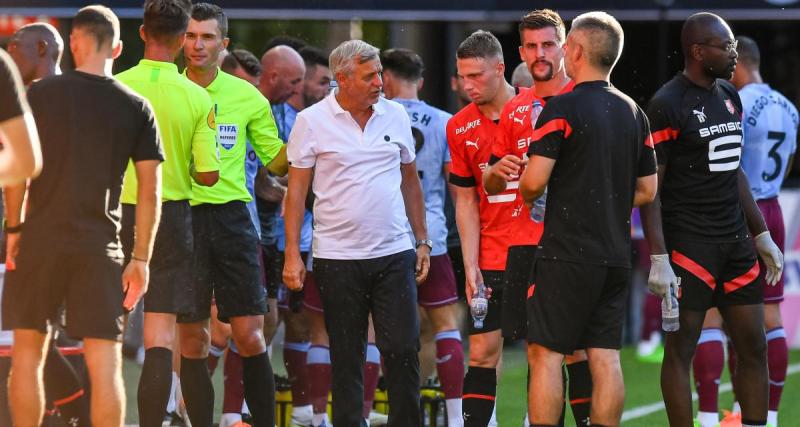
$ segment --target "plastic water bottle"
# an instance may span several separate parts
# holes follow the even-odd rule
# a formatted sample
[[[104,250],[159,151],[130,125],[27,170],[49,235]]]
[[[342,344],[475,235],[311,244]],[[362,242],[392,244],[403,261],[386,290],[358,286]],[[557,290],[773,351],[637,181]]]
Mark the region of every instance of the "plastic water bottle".
[[[539,223],[543,222],[545,214],[546,207],[547,193],[547,188],[545,191],[539,198],[535,200],[532,207],[530,211],[531,218],[534,222]]]
[[[483,322],[488,313],[488,300],[486,296],[486,286],[482,283],[477,284],[477,290],[472,297],[470,307],[471,316],[472,316],[475,329],[483,329]]]
[[[680,326],[679,321],[679,303],[674,291],[670,290],[669,294],[662,299],[661,309],[662,313],[662,329],[666,332],[671,332],[678,331]],[[671,301],[671,309],[667,307],[667,301],[668,297]]]

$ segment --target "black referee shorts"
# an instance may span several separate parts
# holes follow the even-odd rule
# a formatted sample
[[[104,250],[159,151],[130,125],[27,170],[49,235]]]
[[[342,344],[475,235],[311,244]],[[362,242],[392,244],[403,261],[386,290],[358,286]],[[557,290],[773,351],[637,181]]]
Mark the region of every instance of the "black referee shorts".
[[[531,282],[536,251],[536,246],[531,245],[509,246],[502,296],[502,329],[504,338],[512,340],[524,339],[527,335],[527,320],[526,297],[528,286]]]
[[[150,278],[148,290],[143,299],[145,312],[176,314],[181,311],[187,309],[192,278],[192,261],[194,241],[193,237],[191,207],[188,201],[164,201],[161,206],[161,216],[154,244],[153,252],[150,263]],[[123,204],[120,237],[127,264],[134,248],[135,205]]]
[[[196,237],[193,264],[193,279],[191,289],[191,308],[178,314],[178,322],[189,323],[204,320],[210,317],[211,300],[213,295],[218,311],[218,319],[223,322],[228,322],[231,317],[262,315],[268,311],[266,290],[263,284],[259,256],[259,240],[245,203],[240,201],[234,201],[223,204],[202,204],[192,207],[193,230]]]
[[[527,293],[528,323],[528,342],[540,345],[562,354],[568,355],[579,349],[596,348],[620,349],[622,341],[622,330],[631,272],[629,268],[577,263],[538,258],[534,268],[534,280]]]

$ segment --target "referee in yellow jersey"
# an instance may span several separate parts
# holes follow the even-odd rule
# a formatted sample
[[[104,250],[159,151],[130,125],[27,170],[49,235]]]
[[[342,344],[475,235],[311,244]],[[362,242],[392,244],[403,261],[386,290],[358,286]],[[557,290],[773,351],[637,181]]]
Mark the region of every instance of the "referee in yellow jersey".
[[[260,160],[275,175],[286,175],[287,165],[284,145],[279,138],[269,103],[252,84],[219,70],[216,63],[219,53],[228,46],[226,15],[220,7],[205,3],[197,3],[193,7],[184,50],[187,77],[206,89],[215,105],[217,133],[221,162],[219,183],[210,188],[194,185],[192,203],[193,231],[199,238],[195,242],[192,310],[178,315],[182,357],[182,388],[193,425],[210,426],[213,414],[213,389],[206,366],[210,337],[208,331],[212,294],[216,302],[219,320],[230,323],[234,342],[243,360],[244,395],[253,416],[253,426],[273,427],[275,423],[274,381],[263,333],[264,315],[267,311],[267,297],[259,265],[258,237],[246,206],[251,199],[245,180],[246,142],[250,142]],[[191,369],[192,379],[183,367],[188,362],[199,367]]]
[[[210,186],[216,183],[220,166],[216,147],[213,105],[207,92],[181,75],[173,62],[183,46],[191,8],[190,0],[147,0],[144,5],[144,20],[139,32],[145,44],[144,57],[137,65],[117,75],[117,79],[148,100],[152,106],[161,136],[166,160],[163,164],[162,212],[150,266],[151,275],[149,289],[144,298],[144,336],[145,358],[138,389],[138,405],[140,422],[143,427],[160,426],[165,415],[172,381],[172,352],[175,339],[176,314],[186,310],[181,307],[191,300],[192,255],[194,244],[190,204],[193,185]],[[130,164],[125,175],[122,198],[123,208],[121,237],[126,257],[132,253],[134,223],[137,216],[136,207],[137,182],[134,168]]]

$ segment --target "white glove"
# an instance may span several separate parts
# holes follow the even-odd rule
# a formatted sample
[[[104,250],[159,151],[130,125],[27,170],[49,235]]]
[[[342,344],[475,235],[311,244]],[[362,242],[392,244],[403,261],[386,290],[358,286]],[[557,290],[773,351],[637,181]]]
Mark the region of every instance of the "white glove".
[[[767,268],[765,275],[766,283],[772,287],[780,280],[784,264],[784,260],[783,255],[772,239],[768,231],[765,231],[755,237],[755,244],[759,255]]]
[[[669,258],[668,254],[650,255],[651,265],[648,281],[648,287],[651,292],[663,299],[666,298],[668,308],[671,308],[671,301],[673,299],[668,297],[672,291],[675,296],[679,295],[680,278],[676,276],[670,264]]]

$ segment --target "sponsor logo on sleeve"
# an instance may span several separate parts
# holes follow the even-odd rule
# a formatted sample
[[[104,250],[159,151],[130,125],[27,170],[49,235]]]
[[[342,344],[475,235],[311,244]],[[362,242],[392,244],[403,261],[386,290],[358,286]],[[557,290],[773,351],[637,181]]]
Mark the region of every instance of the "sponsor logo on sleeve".
[[[214,130],[216,126],[215,125],[215,117],[216,103],[211,109],[208,114],[207,117],[207,124],[210,129]]]

